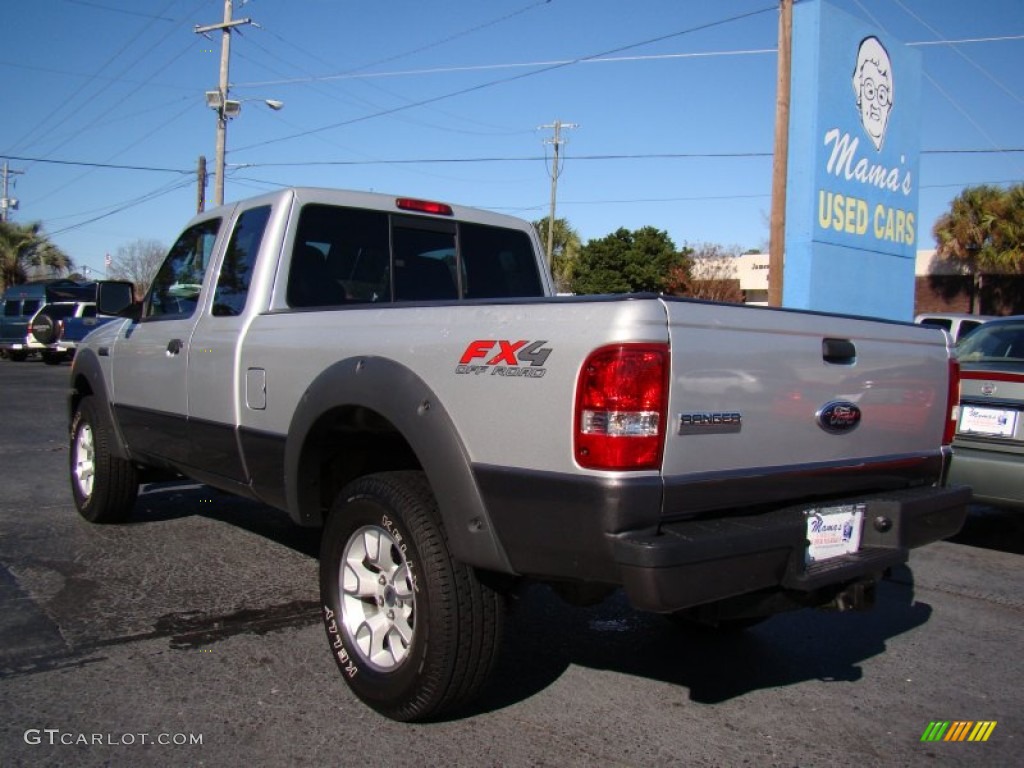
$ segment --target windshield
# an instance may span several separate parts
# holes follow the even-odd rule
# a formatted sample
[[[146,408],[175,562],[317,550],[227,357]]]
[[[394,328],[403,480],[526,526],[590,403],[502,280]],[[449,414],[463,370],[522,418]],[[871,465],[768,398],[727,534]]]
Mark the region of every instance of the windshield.
[[[957,343],[957,357],[962,362],[1009,362],[1024,363],[1024,320],[1017,322],[985,324]]]

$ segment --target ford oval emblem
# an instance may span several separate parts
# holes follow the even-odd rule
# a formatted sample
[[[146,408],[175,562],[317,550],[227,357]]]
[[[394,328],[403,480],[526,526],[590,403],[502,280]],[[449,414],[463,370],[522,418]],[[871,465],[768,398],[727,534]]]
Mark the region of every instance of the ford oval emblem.
[[[838,434],[851,431],[859,425],[861,418],[861,409],[853,403],[846,401],[832,401],[823,406],[816,414],[816,419],[820,427],[829,433]]]

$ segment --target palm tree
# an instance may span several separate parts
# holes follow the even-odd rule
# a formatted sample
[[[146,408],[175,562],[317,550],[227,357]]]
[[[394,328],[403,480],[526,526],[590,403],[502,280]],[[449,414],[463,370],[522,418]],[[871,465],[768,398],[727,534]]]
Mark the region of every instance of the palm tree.
[[[936,240],[938,256],[949,261],[955,261],[973,277],[970,299],[972,313],[980,315],[980,296],[983,278],[982,274],[985,264],[992,256],[994,224],[1003,193],[1001,189],[990,185],[965,188],[952,203],[950,211],[941,215],[933,227],[933,234]]]
[[[70,270],[72,266],[72,260],[43,233],[41,223],[37,222],[23,225],[10,222],[0,221],[0,289],[4,290],[9,286],[25,282],[28,276],[30,269],[44,267],[59,275]]]
[[[1004,211],[997,229],[997,238],[1001,245],[1004,264],[1012,271],[1018,273],[1024,272],[1024,183],[1014,185],[1007,190]]]

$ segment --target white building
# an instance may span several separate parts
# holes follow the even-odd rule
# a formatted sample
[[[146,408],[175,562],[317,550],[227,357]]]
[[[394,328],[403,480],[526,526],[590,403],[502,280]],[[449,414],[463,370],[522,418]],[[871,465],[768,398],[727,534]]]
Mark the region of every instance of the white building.
[[[768,305],[768,295],[769,254],[765,253],[739,255],[730,259],[729,263],[733,268],[730,277],[739,281],[747,304]],[[915,265],[915,276],[942,275],[960,274],[956,267],[935,257],[935,249],[918,250]]]

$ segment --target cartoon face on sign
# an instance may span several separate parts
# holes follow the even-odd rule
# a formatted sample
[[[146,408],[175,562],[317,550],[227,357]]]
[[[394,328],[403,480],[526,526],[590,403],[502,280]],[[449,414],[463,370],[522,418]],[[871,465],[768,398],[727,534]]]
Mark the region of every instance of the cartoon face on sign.
[[[862,124],[877,150],[881,150],[884,141],[889,115],[893,107],[894,87],[893,75],[890,59],[886,49],[877,37],[870,36],[861,41],[858,51],[856,64],[853,74],[852,84]]]

